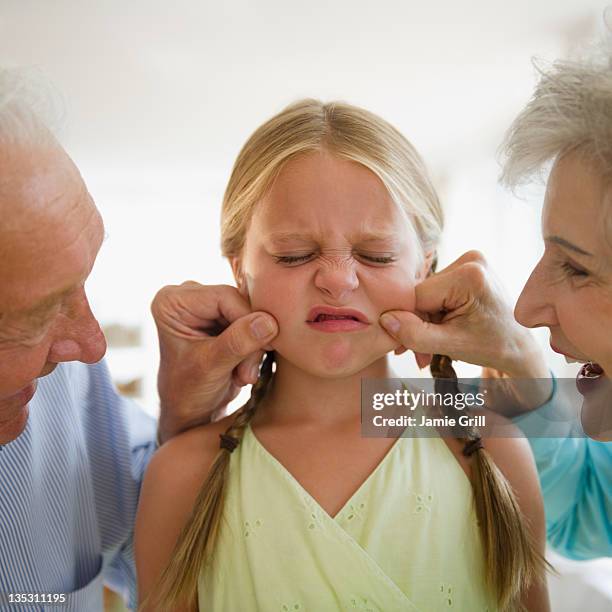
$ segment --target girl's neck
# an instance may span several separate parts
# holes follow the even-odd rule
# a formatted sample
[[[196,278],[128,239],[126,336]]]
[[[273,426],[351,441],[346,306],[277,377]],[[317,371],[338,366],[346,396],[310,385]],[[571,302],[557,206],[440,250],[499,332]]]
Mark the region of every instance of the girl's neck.
[[[326,378],[311,374],[286,361],[281,357],[277,357],[276,369],[270,389],[264,400],[260,416],[266,421],[278,424],[305,424],[312,423],[332,425],[360,419],[361,403],[361,378],[387,378],[395,376],[385,356],[355,374],[339,378]]]

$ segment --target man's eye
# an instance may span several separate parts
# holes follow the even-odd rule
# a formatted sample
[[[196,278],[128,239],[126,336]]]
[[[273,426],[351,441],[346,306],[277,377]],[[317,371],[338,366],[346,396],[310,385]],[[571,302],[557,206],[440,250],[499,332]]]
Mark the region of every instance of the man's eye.
[[[313,254],[309,252],[308,254],[295,256],[275,256],[276,262],[284,264],[294,264],[301,263],[311,258]]]

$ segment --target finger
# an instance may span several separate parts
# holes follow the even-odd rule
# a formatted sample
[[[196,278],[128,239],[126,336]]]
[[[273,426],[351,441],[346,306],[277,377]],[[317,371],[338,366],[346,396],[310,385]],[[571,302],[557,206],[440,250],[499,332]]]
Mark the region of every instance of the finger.
[[[438,271],[437,274],[443,274],[454,270],[467,263],[477,263],[484,266],[486,265],[486,259],[480,251],[474,249],[464,253],[454,261],[443,269]]]
[[[417,365],[420,369],[422,369],[429,366],[432,358],[432,354],[427,354],[418,352],[414,352],[415,357]]]
[[[156,321],[163,320],[165,315],[171,316],[174,322],[189,329],[196,329],[209,326],[213,322],[225,321],[232,322],[252,312],[251,304],[240,293],[237,288],[227,285],[220,285],[206,286],[189,281],[179,286],[168,286],[161,289],[156,295],[151,306],[152,313]]]
[[[241,386],[248,384],[255,384],[259,376],[259,370],[262,359],[264,355],[264,351],[257,351],[239,363],[235,370],[235,377]]]
[[[485,270],[481,264],[476,262],[468,262],[447,272],[430,277],[426,279],[415,287],[416,300],[415,305],[416,310],[425,313],[437,313],[441,311],[453,311],[463,306],[482,292],[486,283]]]
[[[278,326],[275,319],[267,313],[257,312],[240,318],[234,322],[218,336],[205,343],[205,349],[208,353],[206,361],[214,370],[224,370],[231,371],[246,358],[259,351],[273,339],[278,334]]]
[[[431,354],[428,354],[416,352],[413,351],[415,358],[417,364],[420,369],[422,369],[430,364],[432,356]],[[399,356],[410,350],[404,347],[400,347],[394,350],[394,354]]]
[[[390,311],[383,314],[380,319],[381,326],[395,339],[405,347],[419,353],[430,354],[442,353],[448,355],[455,345],[456,331],[444,325],[424,321],[415,314],[407,311]]]

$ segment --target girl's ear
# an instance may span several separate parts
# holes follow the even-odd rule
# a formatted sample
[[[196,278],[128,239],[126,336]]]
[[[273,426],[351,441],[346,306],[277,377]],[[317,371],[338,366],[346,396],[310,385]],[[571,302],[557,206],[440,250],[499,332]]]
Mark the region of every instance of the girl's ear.
[[[242,263],[240,257],[231,257],[230,261],[235,281],[238,289],[241,294],[248,299],[248,289],[244,273],[242,269]]]
[[[426,253],[424,261],[421,266],[417,272],[417,280],[423,280],[432,274],[433,274],[434,270],[432,267],[436,256],[436,251],[430,251],[432,252]]]

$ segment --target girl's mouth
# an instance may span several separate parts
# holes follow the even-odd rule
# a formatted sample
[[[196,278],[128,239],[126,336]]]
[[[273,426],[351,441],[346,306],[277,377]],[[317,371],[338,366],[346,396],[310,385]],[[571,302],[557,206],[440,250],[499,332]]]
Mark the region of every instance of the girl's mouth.
[[[324,305],[320,305],[311,309],[308,315],[306,322],[312,329],[325,332],[346,332],[362,330],[370,326],[366,316],[358,310],[347,308],[337,308]]]
[[[350,316],[319,314],[314,320],[306,322],[310,327],[318,331],[329,332],[345,332],[361,330],[367,328],[368,324],[361,321],[354,317]]]

